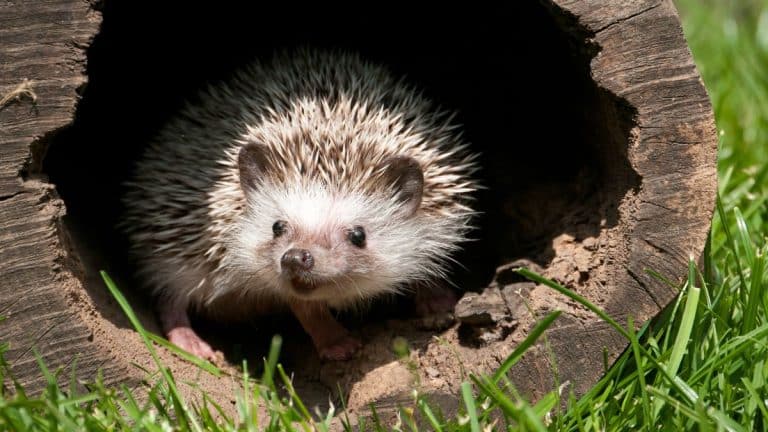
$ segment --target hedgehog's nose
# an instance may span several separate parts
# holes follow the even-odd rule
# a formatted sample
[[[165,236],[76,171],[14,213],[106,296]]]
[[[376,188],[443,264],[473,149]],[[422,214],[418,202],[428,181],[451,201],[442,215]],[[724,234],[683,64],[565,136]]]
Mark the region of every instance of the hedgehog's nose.
[[[281,265],[283,270],[294,271],[310,271],[313,267],[314,263],[314,259],[311,253],[305,249],[298,249],[294,248],[287,251],[281,258]]]

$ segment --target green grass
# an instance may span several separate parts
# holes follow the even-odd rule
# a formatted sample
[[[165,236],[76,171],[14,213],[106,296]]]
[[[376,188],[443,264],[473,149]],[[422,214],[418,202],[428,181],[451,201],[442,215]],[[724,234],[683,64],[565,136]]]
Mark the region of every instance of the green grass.
[[[455,418],[447,418],[416,392],[411,404],[401,408],[398,423],[384,426],[375,414],[363,426],[376,430],[482,431],[488,428],[542,431],[665,430],[768,430],[768,290],[765,291],[768,213],[768,5],[756,1],[682,0],[676,2],[683,16],[686,35],[714,105],[721,142],[719,154],[720,198],[702,268],[689,264],[689,275],[676,302],[655,321],[635,331],[631,322],[623,327],[565,288],[529,272],[522,273],[586,305],[629,341],[629,348],[589,392],[578,399],[552,391],[534,405],[522,399],[504,374],[558,317],[557,312],[543,319],[492,376],[473,376],[461,386],[462,412]],[[56,384],[67,371],[49,371],[41,361],[39,368],[50,384],[40,396],[29,396],[18,385],[13,392],[0,388],[0,430],[83,431],[144,430],[150,431],[185,430],[241,431],[262,430],[328,430],[334,411],[310,414],[276,359],[281,341],[276,337],[260,378],[244,376],[234,418],[202,395],[202,403],[184,400],[170,371],[156,357],[153,343],[163,341],[145,332],[114,285],[106,278],[108,285],[144,339],[147,349],[155,356],[158,372],[148,376],[147,397],[142,399],[125,387],[107,388],[98,380],[85,386]],[[13,386],[15,382],[1,356],[6,347],[0,345],[0,382]],[[568,408],[560,412],[561,397],[566,398]],[[218,373],[214,367],[200,363],[210,373]],[[345,427],[352,428],[342,414]]]

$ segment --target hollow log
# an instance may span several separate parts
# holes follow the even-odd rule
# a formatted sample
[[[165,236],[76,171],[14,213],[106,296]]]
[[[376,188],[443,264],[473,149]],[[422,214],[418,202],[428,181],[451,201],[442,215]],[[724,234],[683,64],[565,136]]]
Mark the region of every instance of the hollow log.
[[[343,18],[350,11],[318,10],[282,11],[291,17],[291,27],[253,18],[264,12],[251,5],[221,7],[142,2],[52,0],[45,2],[11,2],[0,7],[0,99],[0,171],[0,317],[0,341],[10,345],[5,355],[18,382],[33,390],[45,384],[35,360],[37,352],[51,368],[75,366],[78,377],[91,380],[100,369],[107,383],[138,383],[144,372],[132,365],[152,366],[140,340],[105,289],[97,271],[105,268],[128,294],[145,326],[158,331],[148,302],[131,288],[136,284],[125,256],[125,243],[113,226],[120,212],[119,187],[148,139],[185,99],[208,81],[221,79],[244,62],[269,56],[276,48],[306,44],[353,49],[407,77],[442,105],[456,110],[475,149],[482,153],[484,190],[477,199],[481,215],[477,238],[458,259],[468,270],[456,269],[452,282],[469,291],[457,307],[458,321],[441,327],[397,312],[385,305],[365,315],[344,318],[367,343],[358,357],[346,363],[321,363],[308,348],[308,340],[289,317],[278,325],[194,323],[234,365],[244,356],[256,365],[274,331],[282,333],[287,341],[281,357],[307,399],[322,404],[341,382],[352,412],[361,412],[372,400],[385,407],[408,399],[414,376],[390,349],[394,337],[404,337],[409,342],[423,391],[448,409],[454,406],[464,371],[491,372],[539,320],[554,309],[564,313],[547,333],[550,351],[537,344],[510,372],[510,379],[532,399],[567,381],[578,395],[587,389],[604,373],[603,354],[612,362],[628,343],[591,313],[545,287],[521,280],[511,269],[526,265],[580,293],[622,323],[631,316],[637,324],[654,317],[677,293],[648,274],[648,268],[680,283],[689,259],[703,253],[716,193],[716,136],[711,105],[694,64],[672,1],[607,1],[563,0],[514,2],[487,10],[387,12],[354,20]],[[232,399],[231,378],[200,377],[190,366],[161,350],[163,358],[180,377],[196,380],[222,402]]]

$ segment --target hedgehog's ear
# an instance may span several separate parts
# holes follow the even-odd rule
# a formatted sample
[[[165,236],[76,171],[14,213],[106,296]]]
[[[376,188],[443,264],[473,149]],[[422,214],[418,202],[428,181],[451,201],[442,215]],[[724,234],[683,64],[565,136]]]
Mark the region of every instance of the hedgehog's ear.
[[[411,216],[419,209],[422,199],[424,179],[422,170],[418,162],[413,158],[406,156],[396,156],[387,160],[385,171],[385,178],[388,179],[390,184],[394,184],[397,198],[403,203],[407,216]]]
[[[240,149],[238,156],[238,164],[241,188],[247,193],[255,191],[257,185],[265,174],[268,165],[267,150],[264,145],[255,143],[249,143]]]

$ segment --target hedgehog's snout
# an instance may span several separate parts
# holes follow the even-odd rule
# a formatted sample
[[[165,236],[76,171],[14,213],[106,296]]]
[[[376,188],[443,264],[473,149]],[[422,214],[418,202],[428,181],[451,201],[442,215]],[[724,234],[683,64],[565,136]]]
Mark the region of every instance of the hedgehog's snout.
[[[281,265],[283,272],[295,275],[304,274],[312,270],[314,266],[314,258],[309,250],[294,248],[285,252],[281,259]]]
[[[299,293],[306,294],[318,288],[316,282],[311,272],[315,263],[314,257],[309,250],[296,248],[292,248],[283,254],[280,261],[282,273],[289,278],[294,291]]]

